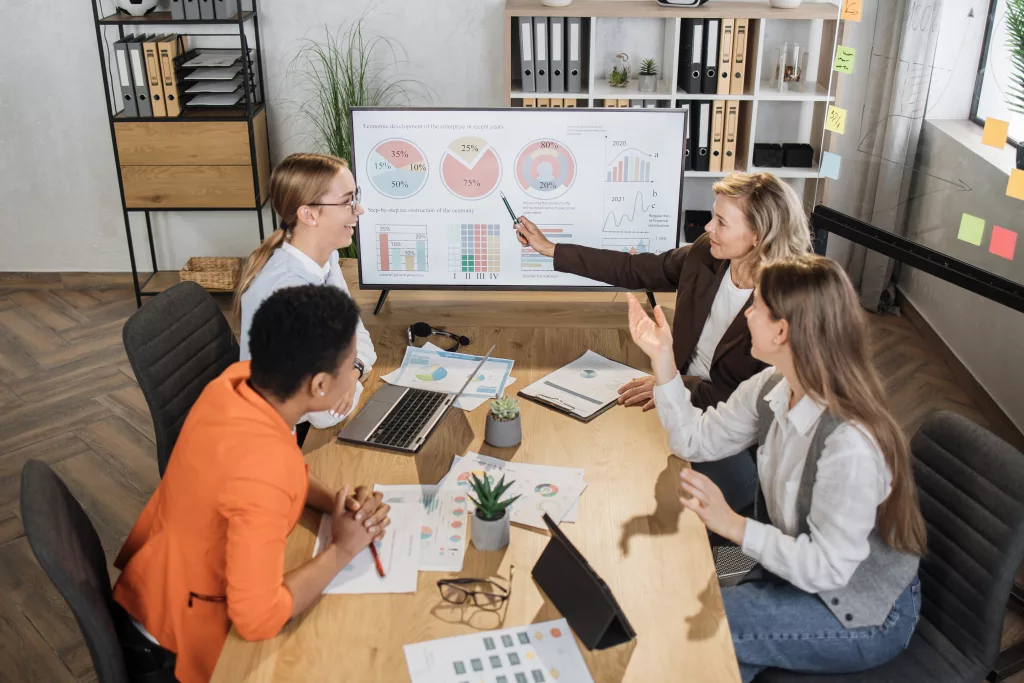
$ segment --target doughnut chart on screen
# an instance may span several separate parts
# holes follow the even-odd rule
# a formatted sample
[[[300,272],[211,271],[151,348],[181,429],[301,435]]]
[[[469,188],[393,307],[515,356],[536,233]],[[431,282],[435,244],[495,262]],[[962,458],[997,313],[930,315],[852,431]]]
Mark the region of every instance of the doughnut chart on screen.
[[[473,288],[549,289],[608,287],[603,283],[554,270],[554,261],[520,245],[511,218],[500,198],[503,192],[515,212],[535,222],[551,241],[639,254],[663,252],[679,244],[686,118],[684,109],[450,109],[366,108],[352,110],[353,169],[365,209],[358,227],[360,285],[368,289]]]

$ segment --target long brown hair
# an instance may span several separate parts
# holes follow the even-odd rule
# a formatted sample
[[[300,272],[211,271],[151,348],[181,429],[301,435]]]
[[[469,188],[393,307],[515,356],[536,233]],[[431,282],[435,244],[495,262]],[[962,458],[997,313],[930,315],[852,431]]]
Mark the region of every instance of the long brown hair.
[[[273,210],[280,218],[279,227],[249,255],[234,295],[233,310],[235,317],[241,314],[241,298],[275,251],[288,239],[297,221],[297,212],[300,207],[314,202],[327,192],[334,177],[349,164],[343,159],[329,155],[309,153],[296,153],[285,158],[273,171],[270,181],[270,197]]]
[[[734,261],[737,266],[750,269],[750,273],[755,280],[761,267],[768,261],[795,256],[809,252],[811,247],[809,223],[800,198],[792,187],[771,173],[754,173],[734,172],[713,184],[712,189],[715,194],[741,200],[744,212],[753,231],[757,237],[757,242],[751,253]]]
[[[848,276],[837,263],[827,258],[808,254],[768,263],[762,268],[759,284],[760,295],[774,320],[787,320],[796,374],[809,396],[825,404],[834,415],[867,430],[879,446],[892,477],[892,491],[878,508],[877,525],[883,537],[892,548],[922,556],[926,546],[926,532],[911,468],[909,444],[904,433],[888,409],[881,380],[870,358],[866,318]]]

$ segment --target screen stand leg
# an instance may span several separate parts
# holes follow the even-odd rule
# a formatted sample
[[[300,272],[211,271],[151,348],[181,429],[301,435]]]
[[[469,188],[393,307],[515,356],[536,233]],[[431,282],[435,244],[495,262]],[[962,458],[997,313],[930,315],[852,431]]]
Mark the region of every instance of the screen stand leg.
[[[378,315],[382,308],[391,290],[382,290],[379,298],[374,310],[374,315]]]
[[[656,307],[657,303],[653,292],[647,290],[647,298],[652,309]]]

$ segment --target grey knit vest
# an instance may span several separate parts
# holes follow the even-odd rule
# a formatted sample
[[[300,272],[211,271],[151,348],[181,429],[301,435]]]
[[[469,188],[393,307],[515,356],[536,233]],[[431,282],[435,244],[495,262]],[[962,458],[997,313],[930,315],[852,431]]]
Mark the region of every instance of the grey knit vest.
[[[869,555],[857,568],[845,587],[817,594],[845,628],[853,628],[881,625],[893,607],[895,601],[917,574],[919,557],[892,549],[884,540],[876,527],[869,536]],[[808,520],[818,465],[826,440],[843,422],[828,411],[821,416],[809,447],[797,495],[798,534],[809,534]],[[758,447],[763,446],[775,417],[765,397],[782,379],[782,374],[775,374],[763,387],[758,398]],[[758,484],[754,520],[772,523]]]

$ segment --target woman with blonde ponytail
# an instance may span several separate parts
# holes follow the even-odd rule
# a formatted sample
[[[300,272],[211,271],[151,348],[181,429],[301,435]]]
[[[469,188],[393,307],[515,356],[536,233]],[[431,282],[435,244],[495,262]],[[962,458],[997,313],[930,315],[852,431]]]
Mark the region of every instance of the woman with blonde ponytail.
[[[769,263],[761,269],[754,304],[745,313],[752,340],[752,355],[770,367],[740,384],[727,401],[705,411],[693,406],[672,356],[672,332],[659,306],[653,321],[630,294],[630,327],[634,341],[650,356],[655,375],[657,409],[674,454],[691,462],[714,461],[749,446],[756,446],[760,496],[751,517],[733,510],[710,478],[690,468],[681,472],[682,505],[697,514],[707,528],[738,545],[761,566],[740,585],[721,589],[743,683],[768,667],[820,674],[851,673],[881,666],[907,647],[920,613],[921,601],[917,567],[926,546],[926,531],[913,478],[908,441],[886,406],[882,383],[871,362],[866,321],[853,287],[838,263],[822,257],[806,255]]]
[[[299,153],[290,155],[275,168],[270,180],[270,198],[273,209],[280,218],[280,225],[248,258],[235,294],[234,309],[241,321],[240,347],[242,360],[249,360],[249,332],[253,317],[262,302],[279,289],[310,284],[337,287],[348,295],[349,291],[340,269],[338,249],[351,245],[359,216],[365,211],[359,203],[360,192],[344,159],[322,154]],[[311,423],[319,429],[335,425],[348,414],[358,401],[362,386],[359,381],[367,376],[376,358],[373,343],[361,320],[357,327],[356,358],[350,371],[355,376],[354,393],[343,398],[331,410],[305,415],[296,430],[300,446]]]

